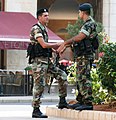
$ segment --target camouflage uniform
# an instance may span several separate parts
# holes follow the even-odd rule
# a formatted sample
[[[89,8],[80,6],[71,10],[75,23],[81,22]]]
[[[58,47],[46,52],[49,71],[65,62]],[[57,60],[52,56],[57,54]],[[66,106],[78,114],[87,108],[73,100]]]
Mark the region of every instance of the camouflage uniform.
[[[76,71],[77,69],[77,88],[79,92],[79,93],[76,99],[81,103],[84,104],[92,104],[93,97],[92,96],[92,82],[90,76],[90,72],[92,65],[92,63],[94,59],[94,54],[92,50],[83,55],[81,55],[76,58],[77,66]],[[94,21],[90,16],[89,18],[83,25],[80,31],[80,32],[84,32],[83,33],[87,35],[85,36],[94,37],[96,35],[95,28],[96,30],[96,25]]]
[[[41,98],[43,91],[44,93],[45,81],[47,77],[47,73],[48,74],[55,77],[56,80],[58,80],[59,86],[58,85],[59,89],[59,96],[62,97],[66,97],[67,95],[67,77],[66,73],[57,67],[55,67],[53,63],[52,63],[48,57],[37,57],[34,59],[34,63],[32,64],[33,74],[34,81],[33,94],[33,99],[32,106],[35,107],[40,107],[40,102],[41,104],[40,99]],[[41,36],[44,38],[45,42],[48,42],[48,36],[46,30],[46,28],[39,23],[38,22],[39,26],[40,24],[41,30],[37,25],[33,26],[30,34],[30,38],[31,42],[37,42],[36,38]],[[42,34],[41,28],[44,32],[44,33],[45,39]]]

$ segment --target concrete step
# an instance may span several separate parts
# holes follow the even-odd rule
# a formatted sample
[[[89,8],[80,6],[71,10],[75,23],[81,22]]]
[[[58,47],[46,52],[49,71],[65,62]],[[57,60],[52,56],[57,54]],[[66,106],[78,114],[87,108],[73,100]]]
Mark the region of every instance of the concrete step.
[[[86,110],[80,111],[68,109],[60,109],[53,107],[47,107],[46,110],[46,114],[49,116],[57,117],[62,118],[73,120],[116,120],[116,113],[114,112],[97,111],[93,111],[95,110],[91,111],[90,110],[88,111]]]

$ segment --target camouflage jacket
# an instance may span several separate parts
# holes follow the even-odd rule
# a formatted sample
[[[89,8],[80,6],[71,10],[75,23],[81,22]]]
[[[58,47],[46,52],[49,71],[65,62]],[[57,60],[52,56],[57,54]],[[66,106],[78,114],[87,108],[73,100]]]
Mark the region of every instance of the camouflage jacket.
[[[37,24],[33,25],[33,27],[31,28],[31,32],[30,32],[30,40],[31,40],[31,42],[37,43],[37,37],[43,37],[43,38],[45,42],[48,42],[48,34],[47,34],[47,30],[46,27],[44,26],[42,24],[38,22]],[[37,25],[38,24],[38,25]],[[40,27],[39,27],[40,26]]]

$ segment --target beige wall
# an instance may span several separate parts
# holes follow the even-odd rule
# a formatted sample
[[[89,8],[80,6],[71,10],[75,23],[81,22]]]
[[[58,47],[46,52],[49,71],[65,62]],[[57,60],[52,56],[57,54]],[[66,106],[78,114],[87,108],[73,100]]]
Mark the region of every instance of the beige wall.
[[[37,0],[5,0],[5,11],[14,12],[28,12],[32,14],[34,16],[36,16],[37,4]]]
[[[26,52],[25,50],[7,50],[7,69],[10,70],[24,70],[24,69],[27,65]]]

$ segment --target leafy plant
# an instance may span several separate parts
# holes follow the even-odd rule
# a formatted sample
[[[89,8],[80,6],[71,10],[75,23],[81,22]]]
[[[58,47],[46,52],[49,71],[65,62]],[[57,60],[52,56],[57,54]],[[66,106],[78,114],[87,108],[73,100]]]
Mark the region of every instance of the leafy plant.
[[[94,100],[93,102],[96,104],[100,104],[105,102],[107,99],[108,92],[107,89],[103,89],[102,85],[101,80],[100,80],[96,70],[96,68],[92,68],[91,72],[92,86],[92,93]]]
[[[99,41],[100,46],[103,42],[104,34],[102,33],[105,33],[104,30],[102,23],[98,22],[96,22],[97,24],[97,30]]]
[[[111,96],[116,96],[116,43],[108,43],[106,44],[102,44],[101,48],[100,46],[100,51],[102,54],[102,55],[99,60],[98,65],[97,74],[98,72],[99,77],[101,80],[101,82],[103,86],[103,88],[107,89],[109,94],[109,98],[110,100]]]
[[[67,29],[69,36],[69,38],[75,36],[79,33],[80,29],[84,22],[78,17],[77,22],[76,20],[75,24],[71,24],[69,23],[66,29]]]
[[[75,86],[76,82],[76,63],[73,64],[67,68],[68,74],[67,79],[69,83],[70,84],[74,84]]]

